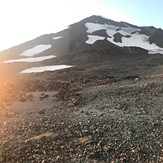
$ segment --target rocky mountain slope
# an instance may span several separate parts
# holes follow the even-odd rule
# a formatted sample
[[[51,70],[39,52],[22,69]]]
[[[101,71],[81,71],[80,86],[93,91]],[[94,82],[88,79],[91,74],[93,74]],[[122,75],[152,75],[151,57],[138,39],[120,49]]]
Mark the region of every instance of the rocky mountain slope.
[[[70,66],[100,62],[108,60],[113,57],[126,57],[134,55],[134,56],[150,54],[163,54],[163,38],[162,36],[163,30],[151,26],[149,27],[140,27],[124,22],[117,22],[98,16],[92,16],[71,25],[66,29],[57,33],[47,34],[41,36],[32,40],[11,48],[4,51],[0,52],[0,61],[1,73],[6,72],[22,72],[26,73],[31,72],[38,72],[46,70],[55,70],[55,65],[60,65],[62,66],[56,69],[59,69],[63,66],[64,69],[66,64]]]

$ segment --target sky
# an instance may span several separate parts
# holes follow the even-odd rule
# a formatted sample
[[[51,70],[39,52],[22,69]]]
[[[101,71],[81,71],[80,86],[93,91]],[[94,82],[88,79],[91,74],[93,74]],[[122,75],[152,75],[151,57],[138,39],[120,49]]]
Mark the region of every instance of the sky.
[[[100,15],[113,20],[118,21],[125,21],[129,23],[141,26],[154,26],[158,28],[163,28],[163,23],[162,18],[163,12],[162,8],[163,4],[163,0],[0,0],[0,51],[22,43],[44,34],[53,33],[57,32],[64,29],[69,25],[87,17],[93,15]]]

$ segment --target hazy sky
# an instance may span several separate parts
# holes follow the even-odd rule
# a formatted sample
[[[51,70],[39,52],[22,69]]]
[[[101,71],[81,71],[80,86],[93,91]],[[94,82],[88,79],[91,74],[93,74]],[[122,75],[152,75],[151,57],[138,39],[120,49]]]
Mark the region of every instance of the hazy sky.
[[[163,22],[162,20],[163,12],[162,8],[163,4],[163,0],[0,0],[0,50],[6,49],[34,38],[43,34],[54,33],[63,29],[68,25],[78,21],[86,17],[93,15],[100,15],[118,21],[126,21],[133,24],[145,26],[150,25],[157,27],[163,28]]]

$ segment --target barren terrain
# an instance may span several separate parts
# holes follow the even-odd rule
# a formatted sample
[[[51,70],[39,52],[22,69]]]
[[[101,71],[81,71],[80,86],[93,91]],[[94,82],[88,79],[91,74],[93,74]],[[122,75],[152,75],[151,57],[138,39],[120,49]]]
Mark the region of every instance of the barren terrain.
[[[160,55],[144,59],[134,59],[112,60],[105,62],[78,66],[63,70],[33,74],[20,74],[1,76],[0,91],[0,163],[51,163],[55,162],[66,163],[89,163],[93,162],[102,163],[127,162],[132,163],[136,162],[143,163],[159,163],[163,162],[163,146],[162,148],[163,126],[163,59]]]

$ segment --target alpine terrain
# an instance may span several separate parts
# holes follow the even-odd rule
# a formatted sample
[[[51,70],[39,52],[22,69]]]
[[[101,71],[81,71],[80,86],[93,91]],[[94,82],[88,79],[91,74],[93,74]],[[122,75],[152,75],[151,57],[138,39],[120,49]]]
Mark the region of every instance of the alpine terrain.
[[[118,22],[99,16],[93,15],[69,26],[60,32],[42,35],[34,39],[0,52],[0,163],[66,163],[89,163],[93,162],[102,163],[114,163],[118,162],[139,163],[159,163],[163,162],[163,149],[162,145],[163,129],[163,42],[163,30],[150,26],[145,26],[141,27],[124,22]]]

